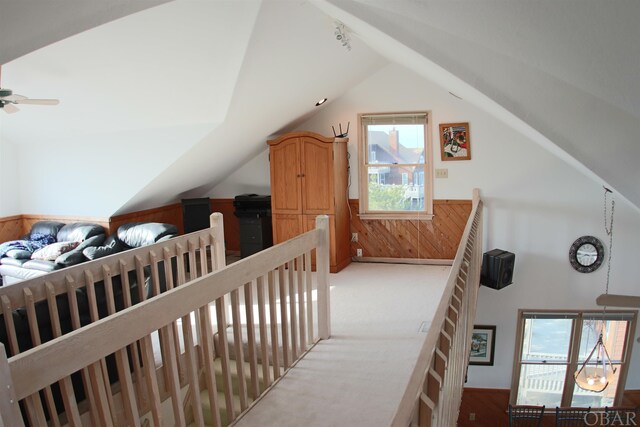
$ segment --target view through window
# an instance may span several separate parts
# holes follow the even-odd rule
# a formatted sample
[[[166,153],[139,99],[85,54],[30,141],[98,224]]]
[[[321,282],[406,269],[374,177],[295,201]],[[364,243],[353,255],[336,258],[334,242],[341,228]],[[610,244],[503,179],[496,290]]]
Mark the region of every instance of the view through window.
[[[518,356],[516,362],[513,385],[517,390],[512,397],[517,405],[545,405],[550,408],[558,406],[588,407],[599,408],[618,404],[617,393],[622,391],[618,384],[624,384],[627,369],[628,357],[627,344],[631,328],[635,321],[636,314],[632,312],[586,312],[540,313],[521,311],[519,318],[519,333],[516,351]],[[575,385],[574,373],[588,358],[598,339],[602,330],[603,340],[616,371],[614,379],[603,392],[597,393],[581,389]],[[595,358],[589,361],[595,363]]]
[[[360,188],[361,212],[366,213],[431,213],[430,178],[431,174],[430,147],[428,135],[428,112],[419,113],[373,114],[360,115],[362,132]]]

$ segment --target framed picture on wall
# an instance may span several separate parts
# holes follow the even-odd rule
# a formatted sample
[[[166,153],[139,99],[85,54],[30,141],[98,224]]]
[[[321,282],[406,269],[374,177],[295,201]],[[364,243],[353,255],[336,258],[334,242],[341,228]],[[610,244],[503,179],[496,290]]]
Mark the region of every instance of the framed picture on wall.
[[[439,125],[441,148],[441,161],[466,160],[471,160],[471,154],[469,130],[469,125],[468,121],[463,123],[447,123]]]
[[[494,362],[495,340],[496,325],[474,325],[472,336],[469,364],[472,365],[478,365],[493,366]]]

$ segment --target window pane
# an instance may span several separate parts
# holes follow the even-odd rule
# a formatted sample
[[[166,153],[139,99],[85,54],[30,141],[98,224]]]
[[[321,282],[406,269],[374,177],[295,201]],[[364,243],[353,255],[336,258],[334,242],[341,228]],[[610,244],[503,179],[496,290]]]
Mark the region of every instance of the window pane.
[[[628,323],[627,321],[605,321],[605,333],[603,341],[612,361],[621,361],[622,359]],[[583,324],[582,333],[580,343],[579,358],[579,362],[583,362],[588,358],[590,353],[593,349],[598,339],[602,326],[602,321],[594,319],[584,319]]]
[[[368,167],[368,211],[415,211],[424,210],[424,168],[419,165],[414,166],[386,166],[378,167],[372,166]]]
[[[599,393],[584,390],[576,386],[574,388],[572,402],[571,406],[598,407],[613,406],[621,367],[614,364],[616,371],[612,380],[604,391]]]
[[[368,145],[367,152],[368,156],[366,161],[370,164],[380,163],[387,164],[412,164],[424,162],[425,134],[423,124],[409,125],[367,125],[367,141]]]
[[[523,364],[521,368],[517,400],[517,404],[522,405],[545,405],[552,408],[556,406],[561,406],[562,395],[566,373],[567,365],[558,365],[536,364],[535,365]]]
[[[568,361],[569,349],[571,338],[572,319],[536,319],[530,318],[525,320],[522,357],[522,361],[537,361],[558,362],[563,363]]]

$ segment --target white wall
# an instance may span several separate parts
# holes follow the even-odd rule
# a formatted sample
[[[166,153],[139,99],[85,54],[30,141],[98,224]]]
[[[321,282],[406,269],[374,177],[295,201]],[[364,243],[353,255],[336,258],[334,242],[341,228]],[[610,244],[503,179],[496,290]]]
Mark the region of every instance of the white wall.
[[[263,195],[264,194],[270,194],[270,173],[268,160],[269,152],[267,148],[258,155],[246,163],[233,173],[225,180],[214,188],[211,193],[210,197],[215,198],[232,198],[239,194],[252,193]]]
[[[196,143],[211,130],[211,125],[195,125],[191,126],[178,126],[153,129],[94,134],[61,144],[54,139],[43,143],[21,146],[19,158],[21,163],[41,173],[29,173],[29,169],[21,168],[20,187],[21,200],[19,213],[108,217],[114,214],[116,209],[175,161],[186,149]]]
[[[328,135],[332,135],[331,126],[351,122],[349,149],[351,156],[351,198],[357,197],[357,113],[421,110],[431,110],[433,115],[434,167],[449,169],[449,179],[437,179],[434,184],[435,199],[470,199],[473,187],[480,187],[485,206],[484,250],[499,248],[516,253],[516,264],[513,285],[499,291],[481,287],[476,324],[497,325],[495,363],[493,367],[470,366],[467,385],[472,387],[509,388],[513,361],[516,317],[518,308],[572,308],[595,309],[595,297],[604,292],[606,266],[591,274],[581,274],[570,268],[567,251],[574,240],[581,235],[594,235],[607,242],[603,224],[603,192],[601,184],[587,178],[528,139],[487,114],[452,96],[448,92],[406,69],[392,64],[355,87],[339,99],[329,104],[299,128]],[[638,294],[637,273],[634,258],[640,238],[640,217],[636,210],[619,200],[615,209],[614,242],[610,292],[624,294]],[[438,150],[437,127],[438,123],[469,121],[472,157],[471,161],[441,162]],[[246,188],[259,184],[268,174],[268,166],[263,153],[215,189],[214,194],[222,194],[240,183]],[[635,348],[627,382],[627,389],[640,389],[640,349]]]
[[[19,164],[17,152],[17,147],[4,137],[2,129],[2,124],[0,121],[0,217],[16,215],[21,213],[19,209],[19,190],[18,186],[19,180]],[[0,112],[1,115],[6,113]]]

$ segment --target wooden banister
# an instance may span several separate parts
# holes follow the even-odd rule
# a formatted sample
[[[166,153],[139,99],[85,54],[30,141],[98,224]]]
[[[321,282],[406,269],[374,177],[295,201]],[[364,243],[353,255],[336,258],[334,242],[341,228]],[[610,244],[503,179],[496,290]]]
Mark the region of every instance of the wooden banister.
[[[393,419],[392,427],[405,427],[410,425],[447,427],[455,424],[457,419],[466,369],[470,352],[471,335],[475,318],[482,256],[482,203],[479,190],[474,188],[472,209],[455,257],[442,298],[437,308],[430,328],[424,340],[407,387]]]
[[[59,382],[63,390],[65,413],[63,419],[79,425],[80,416],[89,416],[92,424],[141,425],[140,417],[148,414],[156,426],[162,423],[163,403],[167,399],[173,424],[183,425],[187,419],[203,424],[202,405],[207,400],[215,425],[224,425],[236,418],[270,386],[316,342],[330,334],[329,301],[329,250],[328,217],[318,217],[316,229],[225,267],[222,222],[221,214],[212,214],[212,228],[80,265],[47,276],[45,281],[35,279],[0,289],[3,318],[12,319],[12,312],[23,303],[28,309],[32,334],[38,342],[35,302],[47,302],[56,337],[22,353],[18,351],[18,337],[10,320],[6,322],[15,354],[4,362],[0,354],[0,386],[8,385],[14,401],[25,399],[28,420],[45,423],[45,413],[38,393]],[[138,292],[139,303],[127,296],[118,312],[114,276],[121,275],[120,285],[124,294],[130,293],[129,274],[135,274],[139,283],[149,276],[154,297],[147,299],[144,292]],[[68,295],[74,330],[63,334],[59,326],[57,296]],[[81,371],[87,403],[82,410],[71,388],[71,374]],[[84,286],[87,290],[90,323],[82,326],[76,292]],[[0,407],[5,425],[19,425],[23,421],[18,410],[3,402]],[[112,388],[105,357],[114,353],[119,387]],[[48,418],[53,426],[59,421],[52,397],[45,393]],[[159,337],[162,365],[155,367],[152,345],[154,333]],[[214,363],[221,363],[223,384],[217,385]],[[311,276],[311,252],[316,251],[317,275]],[[104,287],[104,308],[99,305],[99,281]],[[240,404],[234,403],[234,387],[239,388]],[[236,385],[231,382],[232,369],[238,374]],[[224,402],[216,398],[219,389],[225,394]],[[208,390],[208,399],[200,399],[202,390]],[[280,351],[285,357],[285,364],[280,366]],[[261,387],[258,377],[259,370],[264,373]],[[316,302],[311,296],[314,290],[319,294]],[[166,283],[161,283],[160,271],[165,275]],[[189,402],[180,400],[186,391]],[[222,422],[222,405],[227,413]],[[254,317],[254,304],[260,305]],[[256,365],[259,356],[262,370]],[[8,394],[2,389],[0,398]]]

